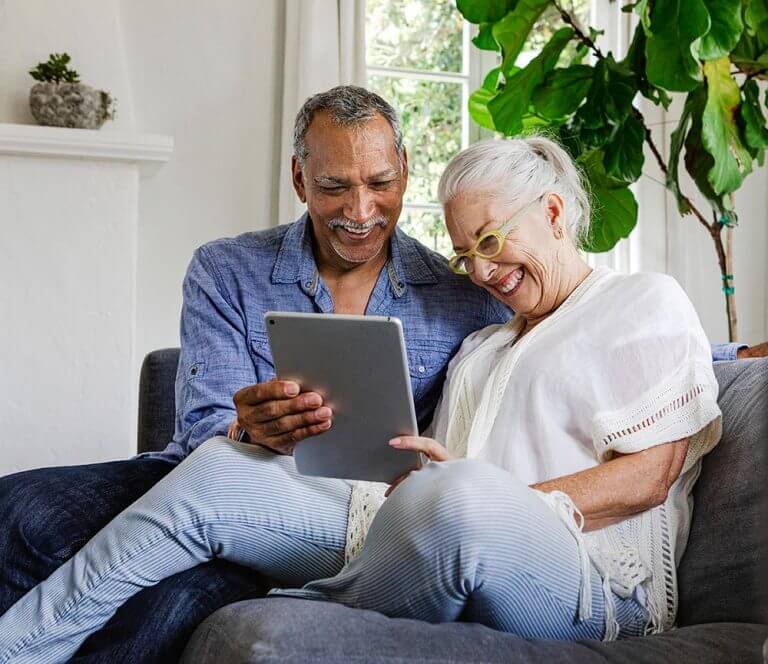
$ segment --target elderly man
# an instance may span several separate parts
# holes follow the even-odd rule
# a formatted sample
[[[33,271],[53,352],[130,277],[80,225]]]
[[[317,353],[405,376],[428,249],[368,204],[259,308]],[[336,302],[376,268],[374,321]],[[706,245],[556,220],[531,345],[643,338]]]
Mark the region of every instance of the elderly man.
[[[0,479],[0,518],[6,535],[0,540],[0,614],[75,554],[103,526],[153,486],[205,440],[225,433],[236,416],[249,440],[285,455],[298,440],[325,430],[330,413],[317,394],[299,392],[299,385],[276,381],[262,317],[267,310],[393,315],[403,322],[417,416],[421,427],[428,425],[441,389],[447,363],[467,334],[486,325],[508,319],[510,313],[468,281],[451,273],[444,259],[396,229],[408,178],[407,157],[397,113],[382,98],[359,87],[340,87],[308,99],[296,117],[293,166],[293,186],[309,212],[293,224],[209,243],[196,251],[184,280],[181,325],[181,355],[176,384],[177,417],[175,438],[163,453],[103,464],[35,470]],[[169,661],[179,654],[195,626],[216,609],[231,602],[264,594],[263,578],[249,569],[219,559],[168,579],[139,593],[79,649],[75,661]],[[457,305],[450,311],[439,303],[450,300]]]
[[[181,331],[181,356],[176,383],[177,419],[175,438],[163,453],[112,463],[32,471],[0,479],[0,516],[8,534],[0,544],[0,614],[64,563],[114,517],[147,492],[204,441],[225,434],[236,417],[245,439],[280,454],[289,454],[297,441],[326,430],[331,414],[317,394],[301,392],[301,385],[276,380],[261,315],[268,310],[393,315],[403,321],[417,415],[421,428],[430,422],[447,364],[465,336],[476,329],[508,319],[510,312],[465,280],[450,273],[444,260],[396,229],[408,177],[406,153],[397,116],[391,106],[376,95],[356,87],[340,87],[308,99],[296,118],[292,181],[309,212],[293,224],[211,243],[196,251],[185,279]],[[85,642],[74,659],[98,661],[168,661],[178,655],[196,624],[225,603],[264,594],[263,578],[243,566],[217,559],[165,579],[130,598],[109,623]]]

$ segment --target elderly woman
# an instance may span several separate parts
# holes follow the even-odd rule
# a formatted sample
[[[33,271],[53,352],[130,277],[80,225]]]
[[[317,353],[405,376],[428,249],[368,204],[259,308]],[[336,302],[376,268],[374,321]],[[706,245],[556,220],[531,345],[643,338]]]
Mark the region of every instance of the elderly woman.
[[[468,338],[452,362],[429,437],[394,439],[392,447],[423,451],[432,461],[383,493],[385,487],[298,476],[291,458],[219,437],[206,442],[153,489],[114,520],[66,564],[0,618],[0,662],[51,661],[68,657],[135,592],[168,576],[218,556],[249,566],[298,589],[272,591],[276,594],[328,600],[433,622],[469,619],[528,638],[609,639],[668,629],[674,622],[677,602],[676,567],[685,547],[691,516],[691,492],[703,457],[720,439],[720,413],[708,342],[689,300],[673,279],[660,275],[620,275],[606,269],[591,270],[576,249],[589,223],[589,205],[577,170],[562,148],[543,137],[478,143],[452,160],[440,182],[440,196],[456,253],[449,265],[517,312],[511,323],[484,329]]]
[[[576,250],[588,226],[590,206],[577,170],[563,149],[544,137],[477,143],[453,158],[442,177],[438,191],[455,251],[449,265],[517,312],[512,321],[470,334],[451,364],[429,437],[401,438],[389,442],[399,449],[419,450],[433,461],[395,489],[372,522],[360,554],[335,577],[309,583],[301,590],[272,592],[336,601],[385,613],[437,622],[466,619],[529,637],[609,639],[671,628],[677,609],[676,568],[686,545],[692,510],[691,490],[699,474],[701,458],[720,440],[720,414],[709,344],[690,301],[674,279],[660,274],[621,275],[605,268],[592,269]],[[373,498],[367,513],[381,507]]]

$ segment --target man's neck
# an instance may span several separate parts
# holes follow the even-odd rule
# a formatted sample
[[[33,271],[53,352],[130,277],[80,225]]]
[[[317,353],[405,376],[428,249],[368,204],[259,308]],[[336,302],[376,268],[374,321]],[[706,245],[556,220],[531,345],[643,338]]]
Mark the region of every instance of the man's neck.
[[[362,264],[342,264],[326,260],[317,254],[316,259],[319,273],[330,292],[334,302],[335,313],[357,314],[361,315],[365,313],[368,302],[382,270],[386,263],[389,256],[389,243],[386,243],[377,256]]]

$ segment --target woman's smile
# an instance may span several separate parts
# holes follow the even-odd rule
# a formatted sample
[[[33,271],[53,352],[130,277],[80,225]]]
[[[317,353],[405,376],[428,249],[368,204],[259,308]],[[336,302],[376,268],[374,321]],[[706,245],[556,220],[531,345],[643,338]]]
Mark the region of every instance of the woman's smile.
[[[525,269],[521,266],[514,270],[511,271],[493,286],[503,295],[507,296],[511,295],[518,291],[523,281],[525,274]]]

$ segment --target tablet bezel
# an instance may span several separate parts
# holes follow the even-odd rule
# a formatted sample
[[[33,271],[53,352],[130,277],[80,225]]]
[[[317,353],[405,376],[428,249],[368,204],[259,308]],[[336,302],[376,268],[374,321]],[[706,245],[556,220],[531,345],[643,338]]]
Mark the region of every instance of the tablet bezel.
[[[353,480],[391,482],[421,465],[420,456],[414,452],[395,449],[388,445],[388,440],[398,435],[419,435],[401,320],[393,317],[269,311],[264,318],[276,373],[280,380],[294,380],[300,384],[302,391],[318,391],[334,412],[332,428],[325,433],[299,441],[293,449],[297,470],[302,474]],[[388,404],[386,410],[376,405]]]

